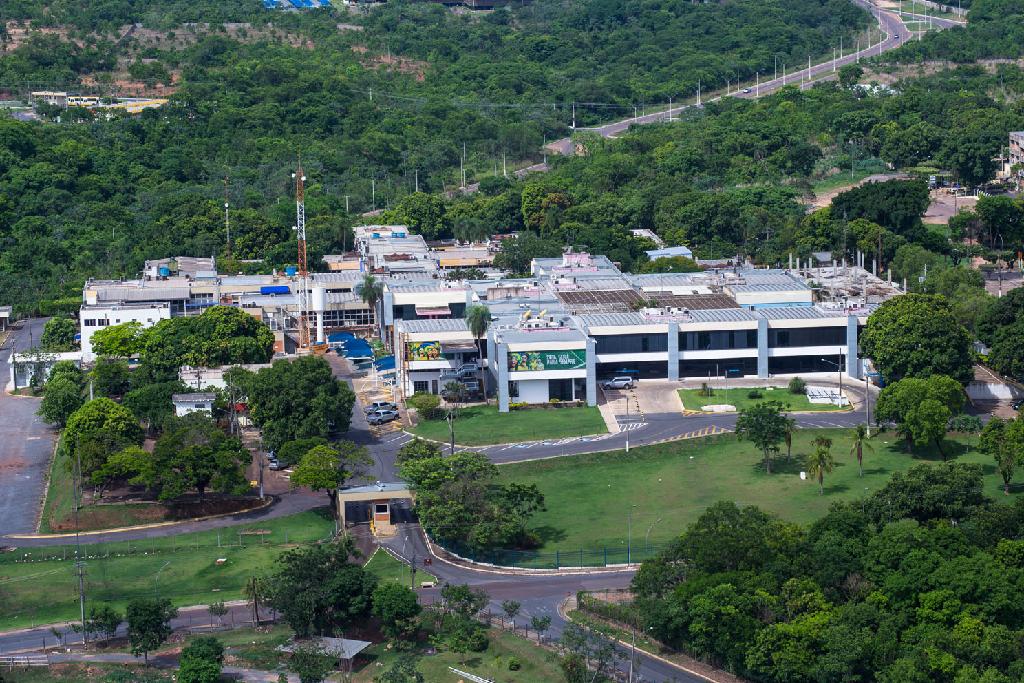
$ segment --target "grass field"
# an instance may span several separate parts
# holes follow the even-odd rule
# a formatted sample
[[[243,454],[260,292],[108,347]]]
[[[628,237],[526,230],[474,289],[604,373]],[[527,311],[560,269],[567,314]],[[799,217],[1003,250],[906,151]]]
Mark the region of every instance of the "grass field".
[[[527,441],[605,433],[607,429],[598,409],[594,407],[581,407],[554,409],[536,409],[512,411],[506,414],[499,413],[496,405],[484,406],[474,406],[461,409],[455,423],[455,440],[457,444],[469,446]],[[424,420],[410,431],[418,436],[444,442],[449,440],[449,427],[445,420]]]
[[[85,531],[110,529],[235,512],[259,506],[260,502],[255,495],[237,498],[229,497],[207,496],[202,504],[191,498],[175,503],[162,504],[154,502],[103,504],[92,504],[87,497],[78,515],[78,529]],[[65,533],[75,530],[74,505],[74,481],[65,456],[55,455],[51,463],[44,508],[40,518],[39,533]]]
[[[779,401],[785,406],[787,411],[804,412],[824,412],[846,410],[845,408],[829,404],[812,404],[805,394],[793,394],[785,388],[759,388],[763,398],[753,399],[748,396],[753,388],[715,388],[712,396],[703,396],[700,389],[685,389],[679,390],[680,397],[685,408],[691,410],[699,410],[707,405],[715,405],[726,404],[734,406],[738,411],[768,400]]]
[[[857,500],[881,488],[895,471],[904,470],[920,462],[941,462],[932,450],[908,455],[890,431],[872,439],[873,452],[864,453],[865,475],[859,478],[856,458],[850,454],[850,430],[799,430],[794,439],[793,460],[777,459],[769,476],[763,470],[760,452],[748,442],[739,442],[731,435],[633,449],[628,455],[621,451],[500,466],[502,480],[537,485],[546,497],[546,510],[535,515],[532,525],[543,541],[542,552],[560,551],[570,557],[573,551],[603,547],[625,549],[630,521],[633,550],[642,548],[648,533],[651,546],[676,536],[706,508],[719,500],[731,500],[741,505],[754,505],[793,522],[807,523],[826,513],[832,502]],[[820,434],[832,438],[836,468],[824,481],[825,495],[819,495],[817,482],[799,478],[812,439]],[[1011,489],[1011,497],[1003,496],[993,460],[968,447],[977,440],[947,442],[946,450],[959,461],[980,463],[984,466],[986,493],[999,501],[1009,501],[1024,492],[1024,484]]]
[[[396,559],[384,550],[378,549],[365,565],[365,569],[372,574],[376,575],[380,581],[394,581],[410,587],[412,579],[408,565]],[[417,567],[415,582],[416,586],[425,581],[436,581],[436,577]]]
[[[4,669],[0,675],[0,681],[12,683],[101,683],[111,672],[126,670],[126,666],[122,664],[107,664],[95,662],[75,663],[59,664],[47,667]],[[127,667],[128,671],[139,672],[138,681],[172,681],[171,672],[151,669],[139,665]]]
[[[333,533],[334,523],[326,509],[270,520],[255,527],[240,526],[153,540],[85,545],[87,598],[91,604],[109,602],[121,610],[131,598],[155,596],[170,598],[177,605],[203,604],[241,598],[244,582],[252,574],[268,570],[281,551],[296,544],[325,538]],[[22,549],[0,555],[0,630],[61,621],[77,617],[77,586],[73,564],[74,546],[56,546],[36,549]],[[218,558],[227,561],[217,565]]]
[[[487,650],[481,653],[467,653],[463,664],[463,656],[442,651],[431,655],[417,653],[417,665],[425,680],[432,683],[456,682],[462,679],[449,670],[451,666],[487,679],[509,683],[547,683],[564,680],[555,654],[539,647],[524,639],[506,632],[492,629],[489,633],[490,644]],[[355,673],[352,683],[369,683],[399,655],[381,644],[375,644],[364,652],[374,660]],[[519,661],[521,668],[516,671],[509,671],[508,664],[512,656]]]

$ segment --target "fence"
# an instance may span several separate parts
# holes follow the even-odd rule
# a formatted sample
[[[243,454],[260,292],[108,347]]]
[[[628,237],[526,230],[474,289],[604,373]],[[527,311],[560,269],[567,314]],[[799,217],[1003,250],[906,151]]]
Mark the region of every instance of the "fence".
[[[289,531],[233,530],[227,529],[196,536],[192,539],[173,536],[148,539],[89,543],[82,541],[80,555],[83,560],[91,560],[149,556],[183,552],[232,548],[267,547],[280,547],[331,539],[333,532],[317,539],[304,536],[299,538],[291,537]],[[11,563],[66,561],[76,559],[75,545],[24,547],[7,553],[0,553],[0,565]]]
[[[561,549],[550,552],[507,550],[503,549],[477,550],[456,544],[438,545],[449,552],[462,558],[474,562],[512,568],[529,569],[553,569],[599,567],[618,565],[635,564],[655,556],[662,550],[663,546],[651,544],[629,544],[623,542],[617,545],[607,545],[596,548]]]

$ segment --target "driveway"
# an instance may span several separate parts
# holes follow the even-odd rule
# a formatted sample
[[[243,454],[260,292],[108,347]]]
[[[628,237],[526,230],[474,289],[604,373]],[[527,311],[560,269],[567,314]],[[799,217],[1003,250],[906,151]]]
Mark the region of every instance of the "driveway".
[[[34,531],[44,491],[47,471],[54,444],[54,432],[36,415],[41,399],[12,396],[0,390],[0,495],[0,536],[6,533],[30,533]],[[29,348],[31,340],[36,343],[40,338],[45,320],[34,319],[26,322],[20,329],[16,329],[0,351],[0,385],[6,386],[9,376],[9,361],[12,348],[20,352]]]

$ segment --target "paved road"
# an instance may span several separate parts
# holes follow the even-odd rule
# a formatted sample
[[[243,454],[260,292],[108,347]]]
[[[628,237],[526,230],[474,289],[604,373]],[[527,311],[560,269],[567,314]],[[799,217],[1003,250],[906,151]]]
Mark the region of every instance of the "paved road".
[[[588,573],[508,575],[473,569],[451,564],[435,557],[429,569],[442,583],[467,584],[485,591],[490,598],[490,611],[500,613],[502,600],[514,599],[521,604],[521,611],[516,621],[528,623],[531,617],[549,616],[553,620],[546,637],[556,641],[565,629],[566,622],[558,613],[559,604],[580,590],[595,591],[627,587],[634,573],[631,569],[604,571]],[[702,679],[638,652],[637,666],[634,671],[635,679],[652,682],[675,681],[682,683],[700,683]],[[397,536],[384,543],[397,554],[422,568],[422,558],[430,556],[421,531],[416,524],[402,524]],[[628,667],[628,659],[621,664],[623,671]]]
[[[816,79],[829,78],[843,66],[895,49],[913,38],[909,30],[896,12],[880,9],[866,0],[850,0],[874,16],[879,27],[886,34],[884,39],[862,50],[846,52],[842,57],[798,70],[787,72],[783,77],[768,79],[749,84],[747,88],[732,92],[726,96],[753,99],[774,93],[782,87],[799,84],[801,89],[811,86]],[[632,126],[662,122],[698,105],[686,104],[654,113],[633,117],[596,127],[577,129],[597,133],[604,137],[615,137],[629,130]],[[563,138],[548,144],[547,149],[565,155],[572,154],[573,148],[570,138]],[[963,25],[963,21],[934,17],[933,26],[944,28]],[[716,96],[707,101],[716,101],[723,96]]]
[[[10,396],[2,389],[9,380],[9,360],[12,350],[22,351],[30,347],[30,339],[38,343],[45,320],[35,319],[25,323],[20,329],[15,330],[0,352],[0,533],[30,533],[35,530],[38,512],[44,489],[46,473],[53,447],[54,434],[43,421],[35,415],[41,400],[33,398]]]

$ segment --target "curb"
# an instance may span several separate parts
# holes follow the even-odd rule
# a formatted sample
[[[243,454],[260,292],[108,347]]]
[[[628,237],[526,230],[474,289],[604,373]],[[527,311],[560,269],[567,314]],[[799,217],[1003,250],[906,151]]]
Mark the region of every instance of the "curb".
[[[722,681],[715,679],[658,655],[638,647],[637,646],[636,650],[646,656],[659,662],[701,679],[710,683],[722,683]],[[561,601],[556,609],[560,617],[569,623],[576,623],[569,615],[565,608],[570,599],[575,600],[575,595]],[[632,649],[633,645],[610,635],[598,632],[601,637],[628,649]]]
[[[13,534],[0,537],[8,539],[21,540],[54,539],[61,538],[72,538],[76,536],[91,536],[107,534],[115,534],[161,528],[235,516],[263,510],[273,505],[276,501],[274,496],[268,495],[266,500],[261,505],[243,510],[182,520],[139,525],[102,530],[83,531],[78,533],[42,534]]]
[[[541,439],[539,440],[503,443],[481,444],[473,446],[456,443],[455,445],[457,449],[468,449],[466,450],[481,449],[502,446],[516,446],[524,444],[540,444],[554,439]],[[450,446],[450,442],[426,438],[415,434],[405,429],[397,430],[413,438],[443,446]],[[570,437],[562,437],[562,439],[569,438],[576,439],[580,439],[592,436],[604,436],[608,434],[616,434],[612,432],[607,432],[603,433],[596,433],[583,435],[579,437],[574,436]]]
[[[516,568],[493,564],[476,562],[460,556],[436,545],[422,529],[420,530],[424,537],[429,552],[438,559],[454,566],[481,572],[507,576],[561,576],[615,574],[634,571],[640,567],[639,563],[629,565],[623,564],[600,567],[583,567],[559,569],[523,568]]]

